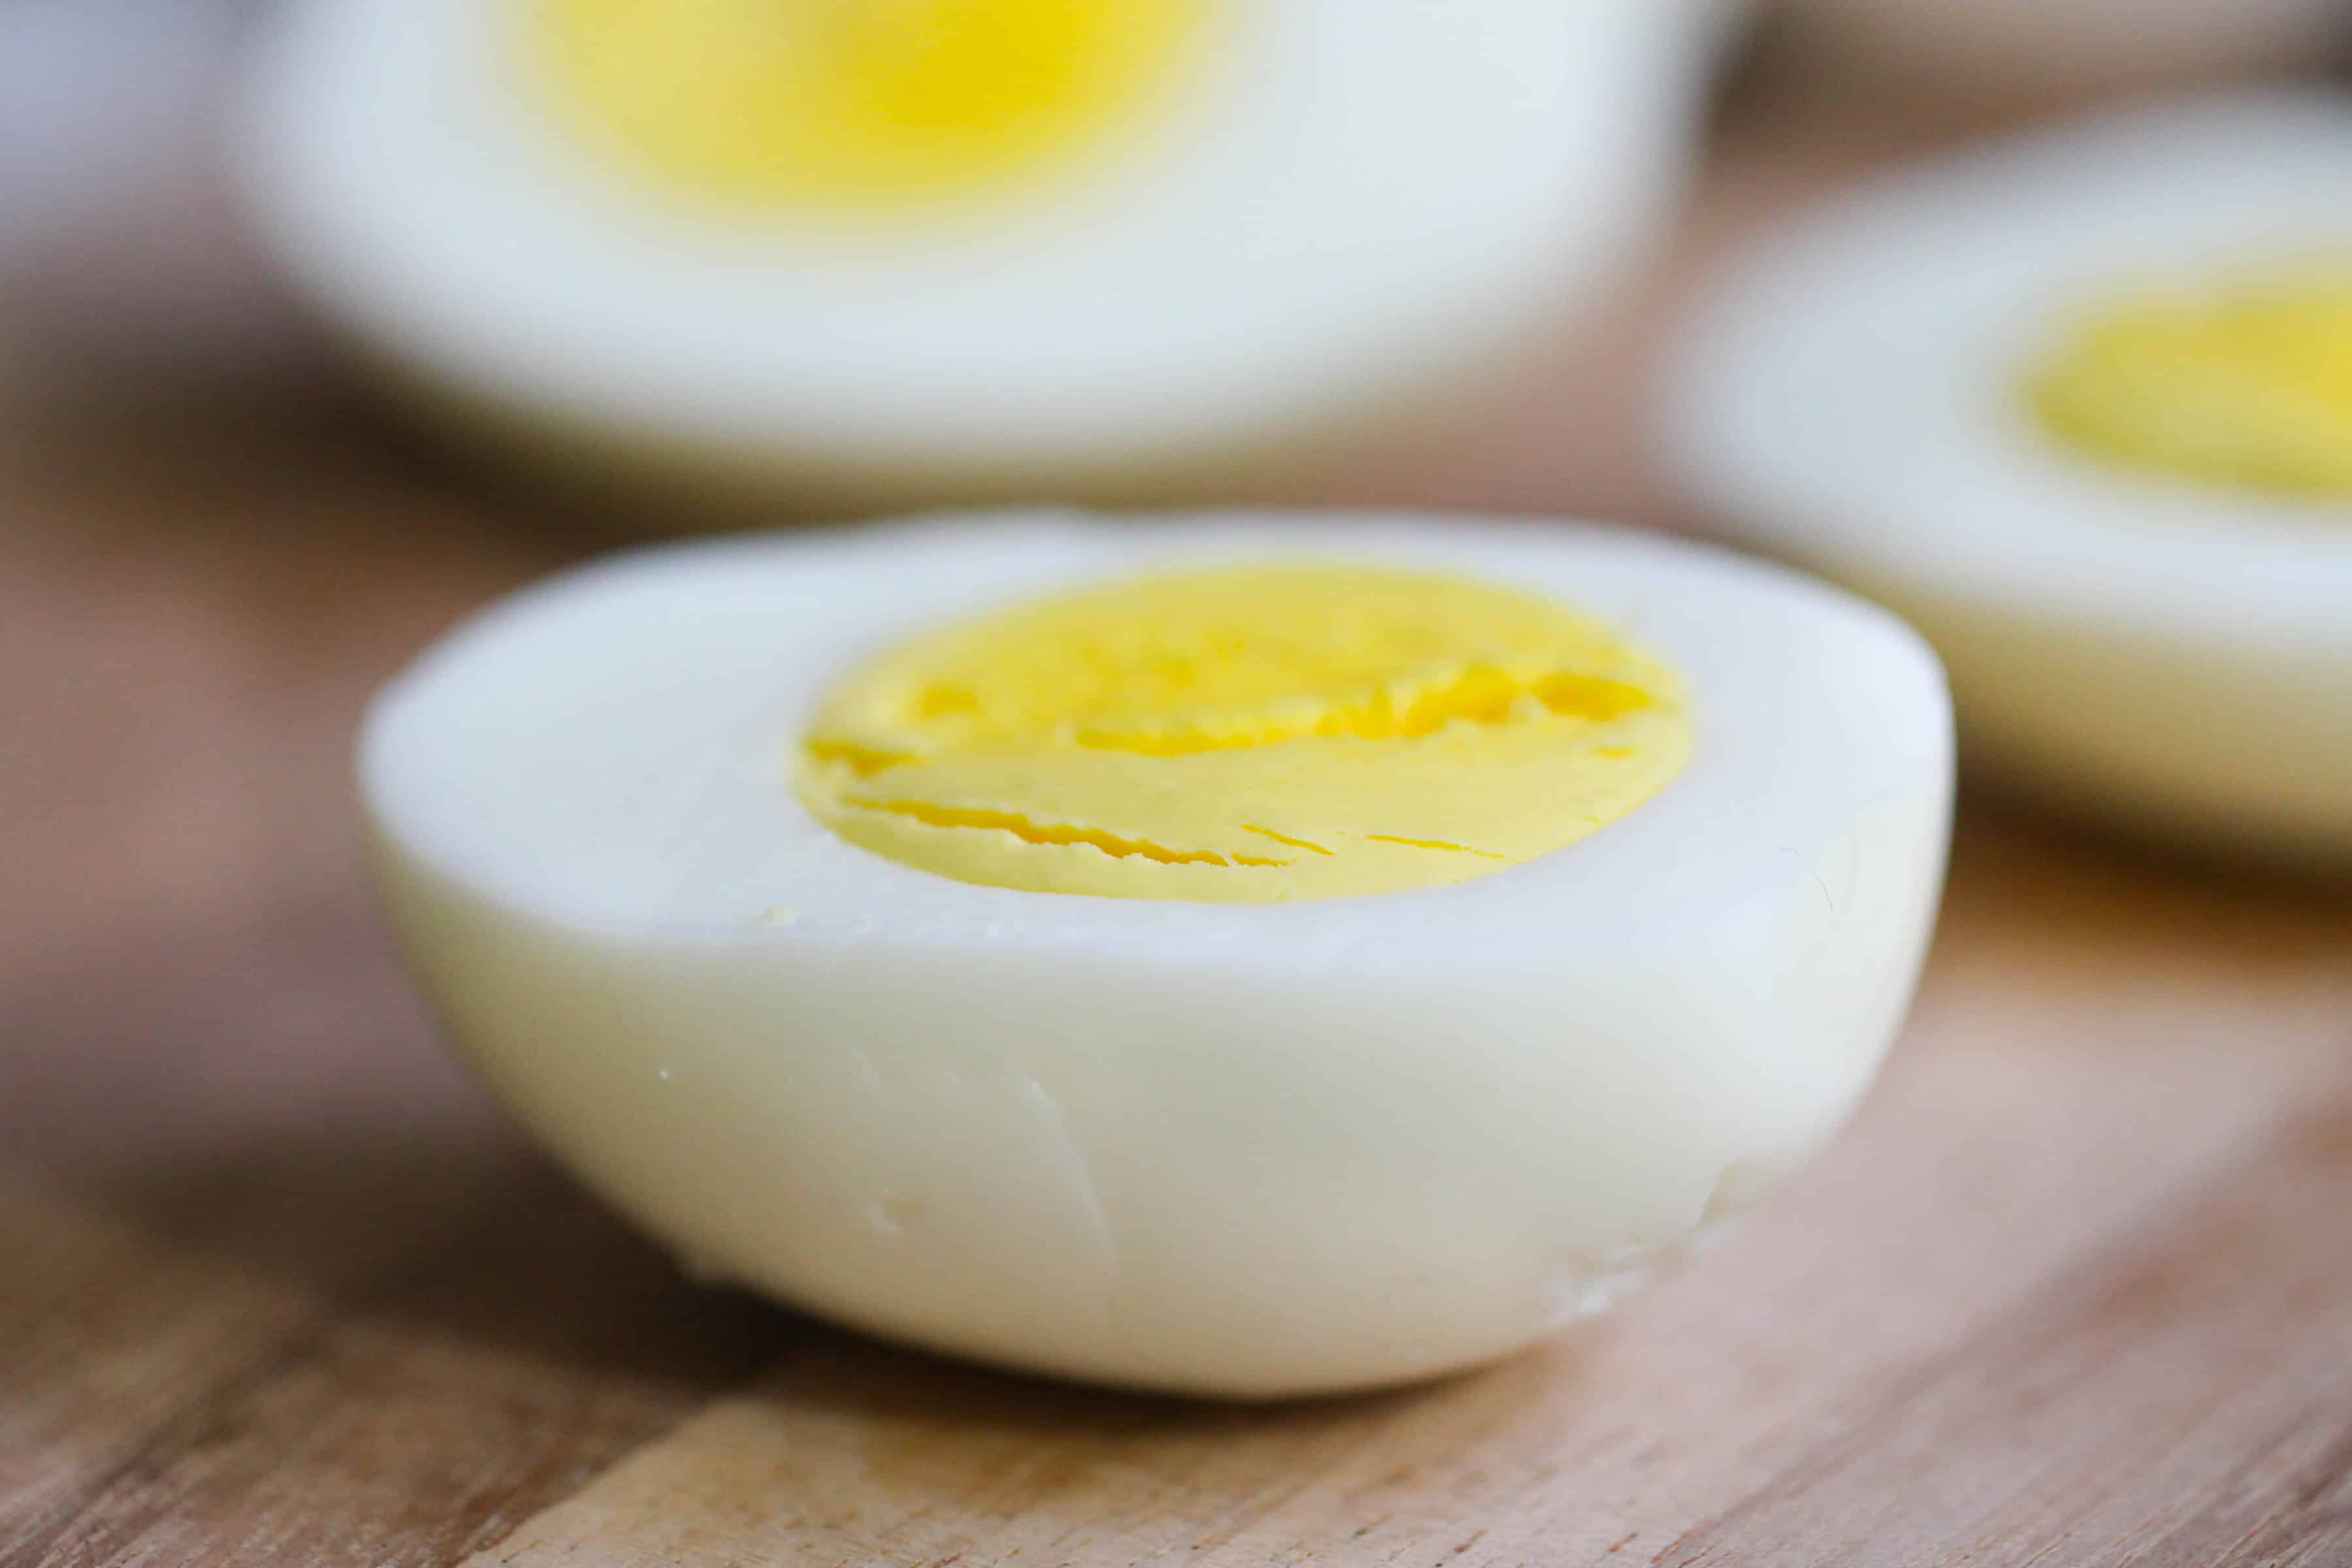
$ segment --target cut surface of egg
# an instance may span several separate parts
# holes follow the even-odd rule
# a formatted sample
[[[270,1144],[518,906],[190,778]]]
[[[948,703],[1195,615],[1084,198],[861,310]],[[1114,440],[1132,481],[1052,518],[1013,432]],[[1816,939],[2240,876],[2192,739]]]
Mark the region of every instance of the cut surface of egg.
[[[1673,675],[1593,625],[1547,601],[1430,574],[1352,568],[1262,566],[1146,577],[1066,595],[920,639],[858,675],[818,715],[803,750],[800,795],[814,815],[856,843],[963,880],[1049,891],[1259,902],[1391,890],[1461,880],[1561,847],[1638,806],[1680,767],[1690,743]]]
[[[2086,316],[2054,346],[2028,385],[2030,403],[2046,432],[2087,455],[2173,479],[2205,479],[2236,491],[2307,497],[2352,508],[2352,247],[2329,264],[2293,275],[2217,278],[2120,301]]]
[[[1121,125],[1145,114],[1187,65],[1216,0],[541,0],[516,39],[518,53],[565,128],[644,184],[747,210],[907,205],[1019,182],[1059,159],[1108,150]]]
[[[1346,1390],[1426,1376],[1504,1355],[1631,1289],[1749,1206],[1832,1133],[1865,1088],[1906,1006],[1940,884],[1950,791],[1949,714],[1933,657],[1892,616],[1798,577],[1684,543],[1599,529],[1390,518],[1093,520],[994,514],[847,532],[744,537],[621,556],[530,588],[457,629],[383,693],[366,724],[360,765],[383,897],[457,1044],[520,1121],[589,1184],[698,1266],[870,1331],[1020,1368],[1142,1387],[1254,1397]]]
[[[1499,0],[1470,8],[1438,0],[304,0],[285,9],[255,76],[238,161],[261,236],[326,317],[414,389],[544,456],[721,495],[860,505],[879,498],[1194,489],[1315,451],[1470,368],[1622,274],[1671,204],[1724,11],[1721,0]]]
[[[1890,177],[1799,222],[1720,284],[1679,349],[1665,415],[1667,443],[1689,493],[1721,525],[1892,604],[1928,635],[1949,668],[1965,731],[1986,764],[2040,795],[2180,840],[2314,866],[2352,864],[2352,101],[2330,93],[2226,94],[2107,114]]]

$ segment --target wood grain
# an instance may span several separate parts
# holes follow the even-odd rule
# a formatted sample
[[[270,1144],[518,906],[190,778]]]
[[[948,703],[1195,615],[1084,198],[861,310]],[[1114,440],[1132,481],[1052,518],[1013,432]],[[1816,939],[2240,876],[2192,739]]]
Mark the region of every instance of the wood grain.
[[[494,484],[415,450],[282,362],[236,406],[77,405],[0,427],[0,1564],[105,1564],[1463,1563],[2352,1563],[2352,898],[2163,866],[1978,807],[1962,826],[1948,911],[1917,1013],[1887,1075],[1847,1137],[1757,1221],[1654,1294],[1531,1356],[1435,1387],[1370,1399],[1244,1410],[1122,1397],[992,1374],[877,1345],[730,1294],[697,1289],[524,1150],[441,1053],[361,895],[346,794],[349,727],[367,690],[457,613],[593,542]],[[1597,333],[1556,341],[1406,451],[1318,493],[1664,518],[1623,392],[1690,270],[1794,195],[1934,134],[1781,100],[1735,123],[1679,258]]]

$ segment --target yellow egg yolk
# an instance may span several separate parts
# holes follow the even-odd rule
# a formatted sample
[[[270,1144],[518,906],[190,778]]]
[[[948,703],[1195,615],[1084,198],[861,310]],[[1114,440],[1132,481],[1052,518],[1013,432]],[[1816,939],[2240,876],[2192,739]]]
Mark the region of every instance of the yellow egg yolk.
[[[535,0],[535,49],[558,101],[579,129],[666,185],[739,204],[856,209],[886,206],[992,186],[1097,148],[1160,99],[1197,37],[1208,0]]]
[[[2289,496],[2352,500],[2352,268],[2331,275],[2281,277],[2246,283],[2203,297],[2150,298],[2100,312],[2078,323],[2036,372],[2028,389],[2032,405],[2049,430],[2084,453],[2147,471]]]
[[[1267,564],[1169,572],[1071,593],[921,636],[857,670],[824,702],[803,741],[796,787],[808,810],[844,838],[900,862],[966,882],[1060,893],[1246,903],[1367,894],[1464,881],[1560,848],[1634,810],[1670,780],[1689,756],[1693,730],[1675,674],[1596,623],[1550,602],[1490,584],[1416,571],[1321,564]]]

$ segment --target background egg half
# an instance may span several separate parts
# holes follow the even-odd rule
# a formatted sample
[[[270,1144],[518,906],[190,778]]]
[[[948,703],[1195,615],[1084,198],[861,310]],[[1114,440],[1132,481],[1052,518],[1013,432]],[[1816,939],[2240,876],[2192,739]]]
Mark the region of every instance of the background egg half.
[[[284,269],[331,321],[415,391],[572,478],[624,475],[709,497],[829,506],[982,495],[1207,493],[1318,449],[1494,354],[1546,313],[1591,298],[1623,273],[1671,205],[1729,8],[1717,0],[1032,0],[982,8],[920,0],[746,4],[744,0],[310,0],[288,8],[255,76],[239,158],[251,210]]]
[[[1186,1392],[1265,1397],[1366,1387],[1487,1361],[1610,1302],[1750,1205],[1833,1132],[1864,1089],[1906,1006],[1940,889],[1950,794],[1949,711],[1933,657],[1891,616],[1778,569],[1647,535],[1419,519],[1158,521],[1000,516],[669,546],[571,572],[493,607],[425,655],[374,706],[360,762],[386,906],[456,1041],[520,1121],[591,1185],[704,1269],[882,1334],[1031,1370]],[[1449,620],[1467,654],[1625,646],[1610,668],[1665,695],[1688,725],[1619,731],[1612,752],[1676,747],[1593,827],[1573,791],[1554,800],[1557,850],[1466,863],[1398,805],[1394,822],[1325,821],[1308,761],[1353,745],[1365,787],[1336,808],[1385,811],[1384,780],[1457,744],[1477,786],[1537,765],[1482,734],[1502,711],[1270,742],[1246,802],[1262,862],[1166,845],[1149,885],[1114,878],[1153,831],[1150,788],[1096,796],[1086,831],[1024,832],[1003,814],[937,826],[961,848],[850,839],[831,806],[794,787],[803,745],[826,747],[907,670],[919,717],[989,710],[987,691],[929,698],[968,618],[1142,574],[1305,563],[1341,574],[1444,573],[1475,594],[1522,595],[1535,643],[1480,647],[1474,617]],[[1229,901],[1202,879],[1260,878],[1335,826],[1376,876],[1419,852],[1443,879],[1395,891]],[[1328,607],[1305,599],[1227,640],[1217,679],[1265,714],[1300,711],[1282,682]],[[1054,622],[1073,668],[1111,663],[1179,686],[1150,616],[1115,623],[1030,609]],[[991,885],[996,864],[1059,858],[1100,896]],[[1521,693],[1527,721],[1578,746],[1585,722]],[[1549,644],[1549,604],[1608,633]],[[937,770],[897,793],[981,787]],[[1025,787],[1058,775],[1033,746]],[[1065,761],[1092,742],[1059,731]]]
[[[2352,449],[2352,101],[2333,93],[2228,95],[2109,114],[1892,177],[1800,223],[1723,279],[1682,347],[1665,412],[1666,444],[1694,502],[1741,537],[1826,572],[1898,608],[1927,633],[1948,664],[1966,733],[1993,769],[2060,801],[2195,843],[2242,847],[2295,863],[2352,864],[2352,489],[2329,481],[2331,455]]]

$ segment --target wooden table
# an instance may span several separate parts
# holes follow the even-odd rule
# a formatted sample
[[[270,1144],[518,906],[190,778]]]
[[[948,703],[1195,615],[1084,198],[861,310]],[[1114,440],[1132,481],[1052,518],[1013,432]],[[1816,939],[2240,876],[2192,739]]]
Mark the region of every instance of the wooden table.
[[[2352,898],[2179,871],[1974,809],[1961,827],[1948,909],[1914,1025],[1851,1135],[1749,1228],[1655,1293],[1508,1365],[1415,1393],[1260,1410],[1147,1402],[994,1375],[878,1346],[734,1295],[696,1289],[524,1149],[442,1056],[362,896],[345,765],[352,721],[369,689],[460,611],[583,547],[542,509],[427,456],[278,365],[201,416],[181,396],[23,420],[0,454],[0,1561],[8,1564],[1558,1563],[2337,1563],[2352,1562]],[[1740,117],[1673,267],[1601,332],[1555,342],[1413,451],[1324,487],[1352,497],[1664,516],[1640,458],[1627,376],[1693,263],[1795,195],[1933,134],[1769,100]]]

